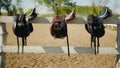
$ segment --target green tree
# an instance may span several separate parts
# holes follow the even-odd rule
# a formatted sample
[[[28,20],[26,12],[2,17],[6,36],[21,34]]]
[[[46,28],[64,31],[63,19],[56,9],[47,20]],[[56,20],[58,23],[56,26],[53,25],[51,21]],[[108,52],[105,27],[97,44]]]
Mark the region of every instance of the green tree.
[[[18,10],[19,15],[20,14],[24,14],[23,8],[19,7]]]
[[[31,8],[25,13],[28,15],[32,12],[33,9]]]
[[[12,4],[11,3],[12,0],[0,0],[2,1],[4,6],[3,7],[8,13],[8,15],[12,15],[11,12],[12,12],[11,7]]]
[[[110,1],[108,0],[92,0],[93,13],[93,14],[98,15],[99,15],[101,11],[102,11],[104,6]]]
[[[3,2],[0,0],[0,16],[1,14],[1,10],[3,6]]]
[[[19,4],[23,1],[21,0],[16,0],[16,5],[19,6],[21,5]]]
[[[17,14],[17,9],[15,5],[13,5],[12,8],[12,14],[15,15]]]
[[[72,3],[73,2],[69,2],[73,0],[36,0],[40,3],[38,4],[43,4],[49,8],[52,9],[55,15],[60,15],[64,13],[61,11],[65,11],[65,8],[63,7],[70,6],[74,5]],[[71,5],[69,4],[71,3],[73,5]],[[67,8],[67,10],[68,10],[68,9]]]
[[[22,0],[16,0],[16,11],[17,9],[16,14],[18,13],[22,14],[24,12],[22,7],[20,7],[20,5],[22,2]]]
[[[97,9],[94,2],[93,4],[92,2],[92,14],[97,15],[98,15],[98,13]]]

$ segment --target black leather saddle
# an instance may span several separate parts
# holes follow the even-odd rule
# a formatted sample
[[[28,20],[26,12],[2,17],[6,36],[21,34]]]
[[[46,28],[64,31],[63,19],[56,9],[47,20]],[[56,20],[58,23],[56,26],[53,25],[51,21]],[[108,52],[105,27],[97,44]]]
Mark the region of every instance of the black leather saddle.
[[[32,31],[33,33],[33,27],[32,23],[31,23],[28,21],[35,19],[33,18],[37,17],[37,15],[35,11],[35,7],[32,12],[29,16],[26,16],[26,14],[17,14],[15,18],[15,23],[13,25],[13,31],[17,38],[18,50],[18,54],[19,52],[19,38],[18,37],[22,38],[22,51],[23,53],[24,45],[27,45],[27,41],[26,41],[28,36],[29,36]]]
[[[16,16],[15,23],[16,21],[14,28],[13,27],[14,34],[18,37],[25,37],[29,36],[29,34],[33,31],[33,27],[31,22],[30,24],[26,19],[26,14],[20,14],[22,15],[18,14]]]
[[[97,17],[96,17],[91,14],[92,15],[88,15],[88,20],[87,18],[88,21],[87,22],[89,23],[85,24],[85,27],[88,32],[89,33],[94,36],[97,37],[102,37],[105,33],[104,27],[105,28],[102,22],[102,20],[101,20]]]
[[[85,24],[85,28],[87,31],[87,32],[91,34],[91,48],[92,46],[92,42],[94,42],[95,52],[95,54],[98,53],[99,50],[98,49],[99,45],[100,46],[99,42],[99,38],[103,36],[104,36],[105,32],[105,29],[103,28],[105,28],[103,24],[103,20],[111,16],[110,10],[106,7],[105,7],[103,11],[100,15],[96,16],[95,16],[92,14],[88,15],[87,19],[87,23]],[[98,41],[97,42],[98,42],[97,45],[97,53],[96,51],[96,37]]]

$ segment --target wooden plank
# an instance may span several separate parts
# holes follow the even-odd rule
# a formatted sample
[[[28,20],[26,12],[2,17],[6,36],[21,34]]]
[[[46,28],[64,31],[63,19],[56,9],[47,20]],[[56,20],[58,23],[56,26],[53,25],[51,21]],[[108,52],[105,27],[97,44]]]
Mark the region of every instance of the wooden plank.
[[[0,23],[0,68],[2,68],[2,51],[1,47],[3,44],[2,45],[3,41],[3,34],[2,25]]]
[[[51,17],[38,17],[30,22],[35,23],[43,23],[41,24],[47,23],[51,23],[53,18]],[[9,23],[13,23],[14,21],[15,16],[0,16],[0,22]],[[104,20],[104,24],[120,24],[120,19],[118,18],[110,17],[112,18],[108,18]],[[70,23],[75,24],[73,23],[77,24],[75,23],[81,24],[85,24],[87,19],[86,17],[82,17],[80,18],[76,17],[74,20],[67,22]]]
[[[14,21],[14,16],[0,16],[0,22],[4,22],[7,23],[5,22],[9,23],[13,23]]]
[[[0,51],[0,68],[3,68],[1,67],[2,65],[2,56]]]
[[[0,51],[0,68],[4,68],[2,66],[2,53]]]
[[[119,50],[120,52],[120,24],[118,24],[117,27],[117,35],[116,39],[117,37],[116,41],[118,42],[116,42],[117,46],[116,45],[118,51]],[[119,53],[116,57],[116,64],[117,62],[116,67],[116,68],[120,68],[120,55]]]
[[[24,48],[24,52],[27,53],[67,53],[67,47],[63,46],[62,47],[58,46],[25,46]],[[88,47],[70,47],[70,53],[77,54],[77,53],[80,54],[94,54],[94,48]],[[100,47],[99,52],[99,54],[119,54],[119,52],[115,49],[117,48],[105,47]],[[2,46],[3,52],[17,52],[17,46]],[[21,48],[22,48],[20,45],[20,53],[22,50]]]

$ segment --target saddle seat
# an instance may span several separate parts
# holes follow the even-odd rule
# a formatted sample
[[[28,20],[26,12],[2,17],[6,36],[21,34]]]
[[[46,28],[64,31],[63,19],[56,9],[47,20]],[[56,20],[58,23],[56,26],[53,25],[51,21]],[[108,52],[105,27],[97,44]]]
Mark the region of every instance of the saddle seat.
[[[64,17],[60,16],[55,16],[52,22],[51,31],[51,35],[56,38],[64,38],[67,34],[67,25],[64,19],[66,19]]]
[[[29,34],[33,31],[33,27],[32,24],[27,22],[26,19],[26,15],[25,14],[19,15],[21,14],[17,14],[16,17],[15,21],[17,22],[12,26],[14,26],[13,29],[14,34],[18,37],[25,37],[29,36]]]

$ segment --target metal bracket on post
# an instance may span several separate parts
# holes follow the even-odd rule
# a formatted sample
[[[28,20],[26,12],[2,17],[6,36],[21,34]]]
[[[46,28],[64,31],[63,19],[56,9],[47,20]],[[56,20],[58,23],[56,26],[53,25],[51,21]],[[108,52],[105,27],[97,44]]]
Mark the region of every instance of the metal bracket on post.
[[[116,48],[119,53],[120,53],[120,24],[117,24],[117,30],[116,43]],[[116,68],[120,68],[120,54],[117,54],[116,59]]]
[[[2,46],[6,45],[7,41],[7,37],[6,24],[5,23],[1,23],[0,21],[0,68],[6,68],[4,67],[5,63],[5,53],[3,51]]]

